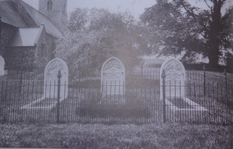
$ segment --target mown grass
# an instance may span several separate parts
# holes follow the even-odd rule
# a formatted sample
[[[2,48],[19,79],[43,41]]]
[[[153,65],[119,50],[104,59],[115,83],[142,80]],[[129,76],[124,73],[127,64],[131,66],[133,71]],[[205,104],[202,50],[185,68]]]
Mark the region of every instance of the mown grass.
[[[169,124],[161,124],[157,125],[153,124],[135,125],[134,124],[118,125],[90,124],[59,124],[61,125],[51,124],[41,125],[39,124],[35,125],[29,124],[7,125],[0,125],[0,147],[19,147],[42,148],[87,148],[92,149],[127,148],[137,149],[142,148],[167,148],[165,149],[174,148],[231,148],[233,145],[232,134],[233,136],[233,126],[198,125],[176,124],[177,123]]]

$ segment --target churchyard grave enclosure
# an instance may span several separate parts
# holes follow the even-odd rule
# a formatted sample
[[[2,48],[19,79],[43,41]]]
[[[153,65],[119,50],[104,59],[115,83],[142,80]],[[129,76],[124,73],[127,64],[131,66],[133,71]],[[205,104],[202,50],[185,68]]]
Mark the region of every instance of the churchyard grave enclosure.
[[[0,122],[17,122],[21,121],[38,122],[83,122],[124,123],[140,123],[163,122],[181,122],[198,123],[221,124],[231,124],[233,121],[232,113],[233,107],[233,90],[231,78],[232,74],[226,73],[219,73],[203,71],[186,71],[182,63],[175,59],[170,59],[164,62],[159,69],[145,71],[145,70],[130,72],[125,69],[124,64],[118,59],[113,57],[105,61],[102,67],[100,77],[91,77],[75,80],[68,80],[69,71],[66,64],[63,60],[56,58],[50,61],[45,68],[43,80],[24,80],[10,79],[0,81]]]

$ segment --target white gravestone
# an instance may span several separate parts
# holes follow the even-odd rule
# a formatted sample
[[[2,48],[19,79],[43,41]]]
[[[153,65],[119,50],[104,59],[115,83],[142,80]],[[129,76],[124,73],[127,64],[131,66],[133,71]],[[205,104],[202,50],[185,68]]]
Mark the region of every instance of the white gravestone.
[[[62,60],[58,58],[54,58],[56,59],[51,60],[47,65],[45,69],[44,76],[44,97],[47,98],[57,98],[58,84],[58,78],[57,76],[60,69],[61,74],[60,89],[60,98],[63,99],[67,97],[68,95],[68,68],[66,63]]]
[[[0,76],[4,76],[5,72],[4,70],[5,62],[5,61],[1,55],[0,56]]]
[[[101,89],[103,96],[108,95],[124,95],[125,91],[125,67],[123,63],[117,58],[113,57],[111,57],[102,65],[101,74]]]
[[[183,65],[179,60],[172,58],[173,59],[166,60],[162,65],[160,69],[160,98],[162,101],[163,97],[163,80],[162,76],[163,70],[165,73],[165,98],[167,99],[171,99],[178,98],[185,99],[185,69]]]

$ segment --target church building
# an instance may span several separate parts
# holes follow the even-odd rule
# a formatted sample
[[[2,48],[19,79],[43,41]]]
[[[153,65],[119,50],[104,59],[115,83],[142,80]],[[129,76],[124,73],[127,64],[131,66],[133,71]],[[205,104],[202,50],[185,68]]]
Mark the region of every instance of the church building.
[[[63,32],[66,28],[67,18],[67,0],[39,0],[39,11],[35,9],[23,1],[21,0],[1,0],[0,3],[0,55],[2,55],[5,60],[5,69],[33,68],[32,69],[43,67],[54,57],[54,51],[56,47],[56,40],[62,37]]]

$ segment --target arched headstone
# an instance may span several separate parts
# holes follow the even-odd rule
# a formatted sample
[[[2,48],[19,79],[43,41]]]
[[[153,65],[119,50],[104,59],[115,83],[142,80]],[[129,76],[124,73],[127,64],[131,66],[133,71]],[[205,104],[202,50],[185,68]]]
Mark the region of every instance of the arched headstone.
[[[101,89],[103,96],[108,95],[124,95],[125,89],[125,66],[118,58],[112,57],[105,61],[106,62],[102,65],[101,74]]]
[[[167,60],[162,64],[162,65],[160,69],[160,98],[162,101],[163,97],[163,81],[162,74],[164,70],[165,76],[165,98],[168,99],[180,98],[185,99],[185,69],[182,63],[178,60],[174,58],[171,59]]]
[[[0,76],[4,76],[5,72],[4,68],[5,64],[5,62],[4,58],[0,55]]]
[[[46,66],[44,74],[44,94],[45,98],[57,98],[58,84],[58,78],[57,76],[60,69],[61,74],[61,78],[60,93],[60,98],[66,98],[68,95],[68,69],[67,65],[63,60],[58,58],[55,58],[49,62]]]

